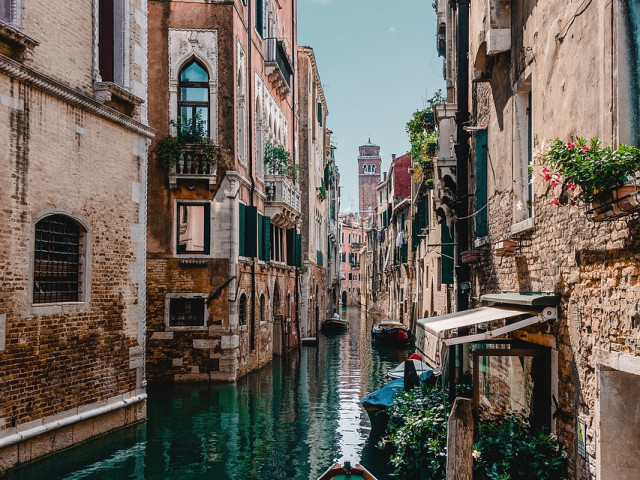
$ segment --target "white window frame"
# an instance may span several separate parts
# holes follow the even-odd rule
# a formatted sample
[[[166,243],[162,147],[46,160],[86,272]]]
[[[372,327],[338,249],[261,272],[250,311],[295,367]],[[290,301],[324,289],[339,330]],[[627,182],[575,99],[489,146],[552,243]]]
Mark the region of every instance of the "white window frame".
[[[172,228],[172,254],[174,258],[213,258],[213,247],[212,243],[213,223],[213,206],[211,201],[205,200],[196,200],[174,199],[173,206],[173,212],[171,228]],[[209,253],[177,253],[178,245],[177,224],[179,217],[178,204],[203,205],[209,205]]]
[[[165,331],[208,331],[209,310],[207,307],[206,300],[209,296],[205,293],[167,293],[165,297],[165,309],[164,313]],[[197,298],[201,298],[205,299],[204,306],[204,322],[202,326],[172,326],[170,323],[170,306],[171,300],[178,299],[195,299]]]

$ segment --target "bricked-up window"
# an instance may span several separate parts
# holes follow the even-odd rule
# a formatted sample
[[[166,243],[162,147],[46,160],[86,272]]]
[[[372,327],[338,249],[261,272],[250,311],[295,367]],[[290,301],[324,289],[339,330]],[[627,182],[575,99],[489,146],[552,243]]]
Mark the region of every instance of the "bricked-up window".
[[[205,298],[174,298],[170,299],[169,311],[169,327],[204,326],[205,316]]]
[[[189,126],[193,127],[193,132],[185,132],[187,135],[191,133],[197,135],[199,123],[203,128],[203,130],[209,134],[209,111],[210,107],[209,96],[209,76],[205,68],[197,61],[193,60],[182,69],[179,79],[179,93],[178,108],[179,116],[182,122],[182,128]]]
[[[264,323],[266,320],[266,302],[265,295],[261,294],[260,298],[260,302],[259,306],[260,310],[259,312],[260,316],[260,323]]]
[[[40,220],[35,227],[34,280],[33,299],[34,303],[78,302],[82,300],[81,279],[82,256],[84,252],[82,246],[84,231],[74,220],[64,215],[51,215]]]
[[[239,298],[238,311],[238,316],[239,326],[243,326],[247,324],[247,309],[248,303],[246,294],[242,293]]]
[[[210,249],[210,213],[209,204],[194,204],[178,203],[177,210],[177,254],[208,254]]]

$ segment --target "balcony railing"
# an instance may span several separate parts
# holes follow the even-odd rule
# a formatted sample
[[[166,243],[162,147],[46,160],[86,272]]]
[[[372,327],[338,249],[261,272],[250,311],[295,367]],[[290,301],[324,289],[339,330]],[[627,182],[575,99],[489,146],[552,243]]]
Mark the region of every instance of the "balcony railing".
[[[283,42],[275,38],[267,38],[265,41],[265,52],[266,72],[269,76],[270,80],[278,90],[279,94],[285,97],[290,91],[290,83],[293,70],[285,48]]]
[[[301,214],[301,193],[299,189],[290,179],[283,175],[265,175],[266,209],[265,214],[271,217],[271,222],[276,225],[282,228],[293,228],[299,221]]]
[[[360,267],[360,262],[351,262],[351,269],[359,269]]]
[[[210,162],[203,146],[196,144],[191,144],[183,146],[179,159],[169,173],[169,182],[172,189],[176,188],[178,179],[187,180],[203,180],[207,181],[210,189],[215,186],[217,177],[217,162]]]
[[[351,249],[354,250],[358,250],[362,247],[362,243],[358,242],[352,242],[351,245]]]

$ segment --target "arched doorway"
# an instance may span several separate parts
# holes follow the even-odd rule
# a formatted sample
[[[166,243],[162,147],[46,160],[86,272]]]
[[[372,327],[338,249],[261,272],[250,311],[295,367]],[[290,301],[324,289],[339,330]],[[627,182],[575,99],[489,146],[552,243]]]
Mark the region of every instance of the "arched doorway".
[[[348,292],[344,291],[342,293],[342,308],[346,308],[347,307],[347,303],[348,299],[347,293]]]

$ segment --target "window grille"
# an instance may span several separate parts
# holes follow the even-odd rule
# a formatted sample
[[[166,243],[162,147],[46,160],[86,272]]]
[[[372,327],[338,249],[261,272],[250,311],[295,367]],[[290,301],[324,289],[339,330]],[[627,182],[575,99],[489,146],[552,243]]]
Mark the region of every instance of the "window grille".
[[[81,231],[79,226],[71,219],[62,215],[52,215],[41,220],[36,224],[35,233],[34,276],[34,303],[76,302],[80,300],[80,279]]]
[[[173,327],[204,326],[205,316],[205,298],[176,298],[174,299],[170,299],[170,307],[169,326]]]

